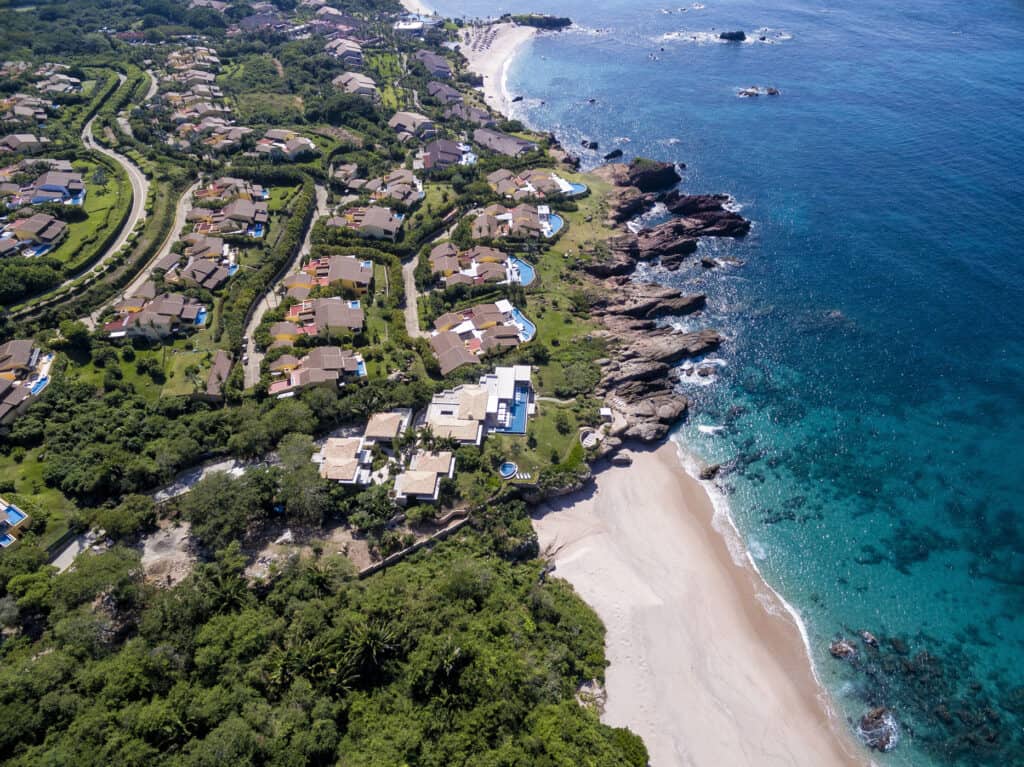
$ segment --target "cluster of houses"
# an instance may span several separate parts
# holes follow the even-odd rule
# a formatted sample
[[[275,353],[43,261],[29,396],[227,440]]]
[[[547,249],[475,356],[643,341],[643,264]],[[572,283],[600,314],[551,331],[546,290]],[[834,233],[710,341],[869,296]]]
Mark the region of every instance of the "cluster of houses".
[[[532,339],[536,329],[506,298],[492,303],[486,303],[443,314],[434,321],[434,330],[429,339],[430,346],[438,360],[441,374],[446,375],[460,367],[479,363],[481,356],[514,348]]]
[[[367,180],[357,177],[357,166],[353,164],[344,164],[333,170],[332,178],[347,190],[354,193],[367,195],[375,203],[385,203],[390,202],[411,208],[423,199],[424,193],[422,182],[412,171],[402,168],[397,169],[384,176]]]
[[[24,93],[16,93],[0,98],[0,122],[7,123],[28,123],[41,126],[45,124],[51,114],[57,107],[51,100]]]
[[[0,345],[0,424],[9,424],[29,406],[48,384],[53,355],[46,354],[29,339],[13,339]]]
[[[461,445],[481,445],[488,433],[524,434],[529,419],[536,409],[529,366],[500,367],[480,378],[477,384],[467,384],[436,394],[415,423],[410,409],[400,409],[371,415],[361,436],[330,437],[313,456],[322,478],[345,485],[364,486],[393,482],[392,498],[401,505],[438,502],[445,479],[454,479],[457,467],[455,454],[450,450],[439,450],[426,447],[435,440],[449,441]]]

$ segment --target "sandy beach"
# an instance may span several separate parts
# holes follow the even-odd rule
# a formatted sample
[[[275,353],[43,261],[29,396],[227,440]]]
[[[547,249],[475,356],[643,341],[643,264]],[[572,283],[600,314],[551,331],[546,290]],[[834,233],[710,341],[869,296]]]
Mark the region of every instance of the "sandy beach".
[[[483,77],[484,103],[499,113],[509,117],[511,102],[504,83],[509,64],[519,48],[539,33],[536,28],[520,26],[508,22],[481,26],[468,27],[461,32],[460,51],[467,58],[469,69]]]
[[[714,508],[702,486],[683,472],[674,443],[650,452],[633,452],[633,466],[604,470],[592,489],[537,509],[534,522],[542,550],[554,557],[555,576],[565,578],[602,619],[607,629],[606,707],[602,719],[611,726],[628,726],[645,739],[653,767],[733,767],[867,765],[870,760],[841,724],[834,725],[826,714],[824,693],[815,681],[796,622],[751,567],[735,565],[723,537],[711,527]]]
[[[401,0],[401,4],[406,11],[410,13],[425,16],[433,15],[433,10],[419,0]]]

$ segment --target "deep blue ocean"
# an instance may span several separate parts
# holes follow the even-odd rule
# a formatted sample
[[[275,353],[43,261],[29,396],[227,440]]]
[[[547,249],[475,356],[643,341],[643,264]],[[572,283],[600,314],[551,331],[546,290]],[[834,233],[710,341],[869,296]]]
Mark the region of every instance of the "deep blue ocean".
[[[902,727],[901,742],[882,762],[891,765],[1024,765],[1024,534],[1024,210],[1024,5],[1020,1],[814,2],[707,0],[686,10],[645,0],[506,2],[447,0],[435,4],[448,15],[489,16],[508,11],[543,11],[571,16],[580,28],[533,41],[509,69],[509,90],[524,97],[515,114],[537,129],[552,130],[571,148],[587,137],[609,150],[686,162],[684,191],[730,193],[755,225],[746,240],[704,241],[702,252],[741,259],[743,266],[704,272],[696,262],[674,274],[652,267],[644,276],[708,294],[708,311],[677,321],[681,327],[719,327],[730,339],[717,356],[724,364],[711,386],[681,382],[696,404],[677,436],[691,454],[726,466],[718,482],[742,536],[768,582],[798,609],[806,622],[817,669],[845,716],[854,719],[874,704],[892,707]],[[864,647],[853,665],[829,657],[828,642],[864,628],[878,636],[879,650]],[[736,89],[756,85],[780,88],[778,97],[737,98]],[[743,45],[716,42],[717,31],[739,29],[753,36]]]

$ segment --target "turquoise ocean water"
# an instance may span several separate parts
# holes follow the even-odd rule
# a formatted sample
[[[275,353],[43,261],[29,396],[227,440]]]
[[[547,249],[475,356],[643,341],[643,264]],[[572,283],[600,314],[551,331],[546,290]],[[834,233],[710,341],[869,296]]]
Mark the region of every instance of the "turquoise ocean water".
[[[488,3],[477,0],[451,0],[436,5],[450,15],[487,16],[507,11],[539,10],[571,16],[580,28],[536,40],[509,68],[509,90],[524,97],[515,114],[536,128],[555,131],[570,148],[586,138],[627,153],[686,162],[684,191],[731,193],[755,226],[746,241],[706,241],[701,251],[744,260],[743,267],[704,272],[695,264],[673,274],[652,267],[647,277],[709,294],[707,312],[677,321],[684,328],[715,326],[728,334],[718,378],[710,385],[681,384],[695,401],[694,413],[677,435],[689,452],[727,467],[718,484],[749,550],[768,581],[803,615],[819,673],[846,717],[855,718],[872,705],[890,705],[902,725],[901,742],[882,762],[891,765],[1024,765],[1024,502],[1024,254],[1024,5],[1018,2],[765,2],[708,0],[687,9],[641,0]],[[828,642],[864,628],[880,638],[878,651],[863,647],[854,665],[830,659]],[[755,38],[746,44],[718,43],[713,36],[725,29],[742,29]],[[738,87],[777,86],[779,97],[737,98]]]

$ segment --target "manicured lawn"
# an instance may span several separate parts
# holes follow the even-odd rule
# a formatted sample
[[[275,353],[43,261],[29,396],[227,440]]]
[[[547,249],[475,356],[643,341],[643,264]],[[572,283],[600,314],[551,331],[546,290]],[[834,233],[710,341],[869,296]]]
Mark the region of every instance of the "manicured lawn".
[[[75,505],[58,490],[45,486],[42,476],[43,464],[40,458],[41,448],[34,448],[26,453],[21,463],[17,463],[9,456],[0,456],[0,483],[14,482],[15,493],[4,493],[5,499],[17,505],[32,516],[32,528],[39,536],[39,542],[45,547],[58,540],[68,529],[69,516],[75,511]]]
[[[100,164],[93,162],[75,162],[75,169],[81,172],[86,185],[86,197],[82,206],[88,217],[85,221],[69,223],[67,237],[52,254],[66,263],[72,263],[75,269],[80,268],[101,255],[97,250],[104,239],[119,221],[131,203],[131,194],[124,172],[119,168],[112,170],[102,165],[106,178],[106,184],[100,187],[92,183],[93,176]]]

